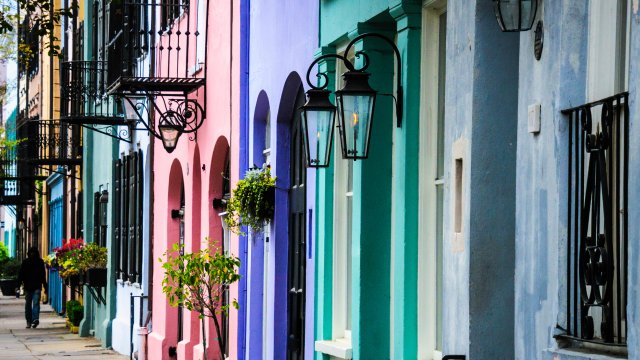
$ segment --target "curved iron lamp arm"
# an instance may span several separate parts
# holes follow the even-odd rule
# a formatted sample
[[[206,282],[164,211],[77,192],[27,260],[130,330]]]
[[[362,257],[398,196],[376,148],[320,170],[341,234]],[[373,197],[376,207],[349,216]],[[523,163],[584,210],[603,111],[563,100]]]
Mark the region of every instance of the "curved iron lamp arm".
[[[364,38],[373,37],[384,40],[392,49],[395,55],[397,68],[396,72],[396,113],[397,127],[401,127],[403,112],[403,98],[402,75],[402,66],[400,52],[394,41],[383,35],[378,33],[364,33],[357,36],[352,40],[350,41],[345,50],[344,57],[346,58],[350,50],[355,44],[358,41]],[[362,68],[355,70],[358,71],[365,71],[369,64],[368,56],[362,51],[358,51],[354,53],[356,57],[364,56],[364,64]]]
[[[329,81],[327,74],[323,72],[319,72],[315,75],[321,80],[318,86],[313,85],[311,81],[310,76],[313,67],[321,61],[328,58],[336,58],[342,61],[349,71],[356,71],[361,72],[366,71],[370,63],[368,55],[363,51],[356,51],[354,55],[357,58],[363,57],[363,64],[360,68],[356,69],[353,63],[348,60],[348,56],[349,52],[356,42],[364,38],[373,37],[384,40],[392,49],[396,58],[396,94],[395,98],[396,102],[396,113],[397,127],[401,127],[402,123],[403,109],[403,97],[402,74],[402,67],[400,51],[392,40],[382,34],[376,33],[365,33],[359,35],[349,42],[345,50],[344,55],[332,54],[326,54],[319,57],[312,62],[309,67],[306,76],[307,84],[313,89],[318,90],[322,90],[327,88]]]
[[[306,76],[306,80],[308,84],[312,89],[317,90],[322,90],[326,89],[329,83],[329,79],[326,72],[319,72],[316,74],[316,78],[321,79],[320,85],[316,86],[311,82],[310,75],[312,70],[316,64],[325,59],[330,58],[336,58],[342,60],[345,64],[349,70],[354,70],[353,65],[343,56],[336,54],[326,54],[319,57],[312,62],[309,66]]]

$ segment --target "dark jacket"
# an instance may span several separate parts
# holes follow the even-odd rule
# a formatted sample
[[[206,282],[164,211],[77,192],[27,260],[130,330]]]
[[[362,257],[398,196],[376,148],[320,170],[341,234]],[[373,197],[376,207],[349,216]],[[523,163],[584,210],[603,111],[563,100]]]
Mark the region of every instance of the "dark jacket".
[[[24,284],[24,289],[27,291],[41,290],[42,286],[46,284],[45,269],[44,261],[40,257],[35,258],[29,257],[23,261],[21,267],[18,280],[19,282]]]

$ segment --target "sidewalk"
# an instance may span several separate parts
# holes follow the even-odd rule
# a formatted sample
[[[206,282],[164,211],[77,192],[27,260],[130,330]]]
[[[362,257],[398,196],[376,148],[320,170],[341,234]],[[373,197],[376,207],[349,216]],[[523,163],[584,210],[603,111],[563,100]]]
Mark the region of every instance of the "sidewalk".
[[[93,338],[82,338],[75,334],[71,334],[65,326],[65,319],[57,315],[49,305],[41,305],[40,325],[35,329],[25,329],[26,323],[24,317],[24,297],[19,298],[0,296],[0,360],[44,359],[48,360],[61,359],[114,359],[125,360],[129,357],[120,355],[113,351],[102,348],[99,341]]]

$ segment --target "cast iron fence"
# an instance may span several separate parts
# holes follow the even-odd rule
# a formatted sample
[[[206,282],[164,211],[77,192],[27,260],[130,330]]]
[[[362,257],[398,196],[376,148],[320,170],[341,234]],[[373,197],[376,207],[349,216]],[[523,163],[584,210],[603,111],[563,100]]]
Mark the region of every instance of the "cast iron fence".
[[[567,331],[569,336],[582,340],[607,344],[625,345],[627,336],[626,308],[628,257],[628,168],[629,146],[628,118],[629,114],[628,94],[624,92],[601,100],[561,111],[569,117],[567,197],[568,214],[567,269]]]

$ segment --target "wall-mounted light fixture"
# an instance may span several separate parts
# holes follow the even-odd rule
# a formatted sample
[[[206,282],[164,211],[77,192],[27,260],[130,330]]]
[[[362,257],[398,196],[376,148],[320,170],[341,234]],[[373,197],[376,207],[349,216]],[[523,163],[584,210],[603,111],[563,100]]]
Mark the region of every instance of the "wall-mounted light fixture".
[[[163,103],[166,108],[162,109],[153,101],[148,101],[143,97],[125,97],[124,106],[127,118],[131,121],[137,124],[142,124],[143,128],[137,128],[134,130],[147,130],[155,137],[161,140],[166,151],[169,153],[173,152],[181,135],[187,133],[192,133],[196,131],[202,126],[205,117],[203,108],[197,101],[184,97],[166,98]],[[157,123],[157,128],[154,123],[144,119],[143,112],[155,111],[160,120]],[[150,110],[147,106],[151,102],[153,106]]]
[[[369,56],[363,51],[356,51],[355,56],[363,59],[363,65],[358,69],[348,58],[349,52],[356,42],[367,37],[375,37],[383,40],[392,47],[395,55],[397,68],[396,107],[397,126],[401,127],[402,119],[403,95],[400,52],[394,42],[385,36],[377,33],[365,33],[354,38],[347,46],[343,55],[333,54],[326,54],[314,60],[309,67],[306,78],[310,88],[307,92],[307,102],[301,107],[302,113],[302,123],[306,148],[307,167],[325,167],[329,165],[336,111],[338,112],[340,133],[343,159],[366,159],[368,155],[369,145],[377,91],[370,86],[368,81],[371,74],[365,71],[369,65]],[[347,71],[342,75],[345,83],[342,89],[335,91],[337,106],[333,105],[329,99],[330,91],[326,90],[330,81],[326,73],[317,73],[320,83],[317,87],[311,82],[310,75],[315,65],[326,58],[337,58],[345,64]]]
[[[106,190],[102,190],[99,199],[100,222],[101,227],[102,226],[107,226],[107,222],[108,200],[108,191]]]
[[[538,5],[538,0],[494,0],[494,8],[497,20],[500,27],[503,32],[514,32],[527,31],[532,28],[536,16]]]
[[[184,216],[184,207],[179,208],[181,209],[172,209],[171,212],[171,218],[174,219],[182,219]]]

